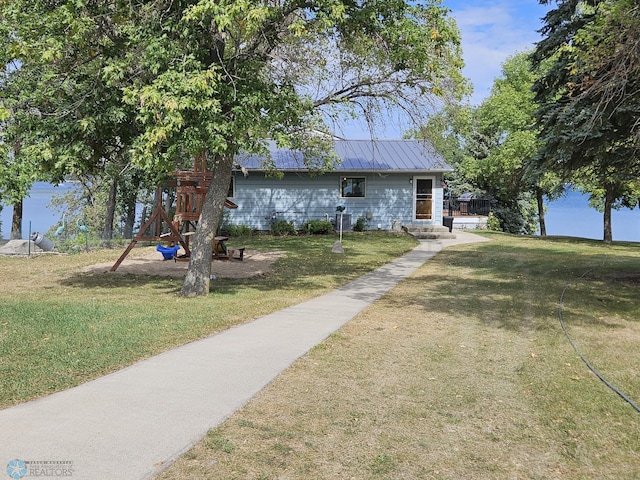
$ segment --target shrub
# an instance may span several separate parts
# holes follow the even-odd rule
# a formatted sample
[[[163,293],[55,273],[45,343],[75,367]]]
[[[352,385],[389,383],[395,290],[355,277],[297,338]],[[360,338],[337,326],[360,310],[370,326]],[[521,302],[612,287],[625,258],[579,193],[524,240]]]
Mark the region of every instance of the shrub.
[[[329,234],[333,232],[333,226],[330,221],[326,220],[311,220],[304,223],[301,227],[301,231],[305,233],[316,235],[322,235]]]
[[[493,213],[494,212],[489,212],[488,218],[487,221],[487,226],[488,230],[495,231],[499,231],[501,230],[500,226],[500,222]]]
[[[229,224],[221,226],[220,231],[222,235],[232,237],[246,237],[251,236],[253,232],[251,228],[247,226],[243,225],[234,225]]]
[[[74,234],[63,239],[52,236],[46,237],[53,241],[56,250],[61,253],[71,254],[76,253],[103,248],[105,247],[105,241],[99,238],[99,236],[91,232],[86,235],[84,234]],[[109,244],[112,242],[106,242]]]
[[[368,229],[368,223],[366,218],[364,217],[358,217],[353,227],[353,230],[357,232],[362,232]]]
[[[295,229],[293,225],[293,222],[289,222],[285,220],[279,220],[272,223],[270,230],[272,235],[279,236],[295,235],[296,233]]]
[[[230,237],[251,236],[253,232],[251,228],[247,226],[243,225],[235,225],[231,223],[231,216],[230,212],[226,209],[224,209],[220,220],[219,232],[222,235]]]

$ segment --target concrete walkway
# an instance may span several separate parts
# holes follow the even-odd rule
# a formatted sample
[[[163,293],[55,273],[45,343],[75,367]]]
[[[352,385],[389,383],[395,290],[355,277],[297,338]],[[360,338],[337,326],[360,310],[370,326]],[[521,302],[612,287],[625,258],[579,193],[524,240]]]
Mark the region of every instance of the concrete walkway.
[[[208,430],[220,424],[295,361],[412,273],[441,249],[455,244],[485,241],[483,237],[465,232],[457,232],[457,240],[426,240],[411,252],[373,272],[333,292],[137,363],[122,370],[71,389],[0,411],[0,479],[9,463],[15,479],[20,478],[22,463],[12,462],[15,458],[26,462],[27,473],[24,477],[54,478],[70,474],[74,480],[134,480],[151,478],[203,437]]]

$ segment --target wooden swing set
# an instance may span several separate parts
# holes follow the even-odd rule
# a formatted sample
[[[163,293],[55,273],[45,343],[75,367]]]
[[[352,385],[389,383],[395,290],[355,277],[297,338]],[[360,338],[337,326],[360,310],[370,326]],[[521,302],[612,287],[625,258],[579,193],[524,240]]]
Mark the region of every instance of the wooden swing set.
[[[195,156],[193,169],[174,171],[175,179],[167,181],[157,187],[156,200],[153,212],[112,267],[110,271],[115,271],[138,242],[166,242],[171,245],[181,245],[186,254],[181,258],[188,258],[191,254],[189,247],[189,238],[195,232],[205,198],[212,180],[212,172],[207,171],[206,164],[206,153]],[[176,194],[176,208],[172,221],[163,205],[163,187],[175,188]],[[224,206],[231,209],[237,208],[236,204],[226,199]]]

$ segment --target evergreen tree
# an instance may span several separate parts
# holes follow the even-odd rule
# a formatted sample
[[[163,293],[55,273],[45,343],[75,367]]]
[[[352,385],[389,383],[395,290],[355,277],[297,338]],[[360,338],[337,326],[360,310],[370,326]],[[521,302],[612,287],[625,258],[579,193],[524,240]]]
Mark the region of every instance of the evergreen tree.
[[[542,147],[539,165],[557,172],[566,181],[577,184],[582,190],[590,193],[593,200],[602,199],[604,214],[604,242],[612,242],[611,209],[617,206],[636,204],[637,180],[640,174],[638,123],[640,108],[637,91],[640,84],[640,72],[636,45],[638,29],[638,7],[636,2],[624,0],[603,0],[581,1],[558,1],[558,7],[547,14],[542,32],[546,36],[538,45],[532,56],[534,65],[549,61],[547,72],[535,83],[536,100],[542,105],[537,114]]]

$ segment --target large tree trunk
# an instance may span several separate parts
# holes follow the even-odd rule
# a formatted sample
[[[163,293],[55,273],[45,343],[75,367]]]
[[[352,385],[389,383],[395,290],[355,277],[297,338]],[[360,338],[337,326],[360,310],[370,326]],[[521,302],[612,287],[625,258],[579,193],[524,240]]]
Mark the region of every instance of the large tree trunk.
[[[228,191],[233,165],[233,156],[216,157],[212,167],[213,173],[211,184],[204,201],[195,234],[190,245],[191,254],[188,268],[183,286],[181,290],[182,295],[191,297],[208,295],[211,270],[212,253],[213,241],[217,230]]]
[[[111,180],[106,213],[103,234],[102,236],[103,240],[109,240],[113,239],[113,227],[115,216],[117,193],[117,180],[114,176]]]
[[[135,222],[136,206],[135,196],[132,201],[128,199],[125,209],[125,220],[123,232],[123,237],[127,239],[133,238],[133,234]]]
[[[614,200],[614,190],[612,185],[606,185],[605,190],[604,218],[604,243],[610,244],[612,241],[612,223],[611,221],[612,207]]]
[[[22,239],[22,230],[23,208],[23,199],[20,199],[18,202],[14,203],[13,208],[10,239]]]
[[[536,194],[538,210],[539,219],[540,235],[544,237],[547,236],[545,219],[544,208],[544,204],[542,191],[540,188],[536,188]]]

